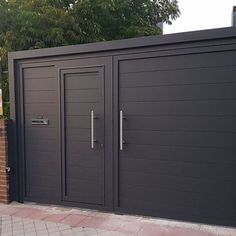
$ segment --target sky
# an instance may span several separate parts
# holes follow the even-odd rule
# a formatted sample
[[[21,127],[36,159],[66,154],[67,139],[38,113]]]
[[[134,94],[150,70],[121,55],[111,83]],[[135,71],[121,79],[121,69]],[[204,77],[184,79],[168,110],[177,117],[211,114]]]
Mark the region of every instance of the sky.
[[[171,26],[167,25],[164,25],[164,34],[167,34],[181,32],[192,31],[206,29],[226,27],[231,26],[231,19],[233,6],[236,6],[236,0],[178,0],[181,13],[181,16],[176,20],[175,20]]]

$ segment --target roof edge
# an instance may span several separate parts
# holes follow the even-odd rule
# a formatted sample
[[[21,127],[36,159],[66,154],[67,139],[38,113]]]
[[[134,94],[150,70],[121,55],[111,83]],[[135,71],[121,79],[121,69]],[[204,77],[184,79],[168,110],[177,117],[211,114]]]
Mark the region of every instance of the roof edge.
[[[225,28],[221,28],[205,30],[195,31],[180,33],[169,34],[158,36],[150,36],[110,41],[76,45],[56,47],[39,49],[29,50],[10,52],[8,54],[9,58],[14,59],[23,59],[43,57],[78,54],[95,52],[110,51],[126,49],[131,49],[141,47],[148,47],[153,46],[183,43],[198,41],[202,41],[232,38],[236,38],[236,27],[227,27]]]

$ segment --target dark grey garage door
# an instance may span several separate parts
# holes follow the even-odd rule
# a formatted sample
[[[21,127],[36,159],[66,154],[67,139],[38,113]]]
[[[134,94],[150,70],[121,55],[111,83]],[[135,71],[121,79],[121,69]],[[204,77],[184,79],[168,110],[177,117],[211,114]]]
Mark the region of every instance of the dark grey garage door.
[[[146,214],[170,218],[225,224],[230,223],[235,225],[236,219],[236,114],[236,77],[235,52],[210,53],[158,57],[153,54],[147,54],[131,57],[127,56],[119,58],[119,110],[123,112],[123,118],[120,122],[120,129],[124,144],[119,152],[118,195],[117,211]]]

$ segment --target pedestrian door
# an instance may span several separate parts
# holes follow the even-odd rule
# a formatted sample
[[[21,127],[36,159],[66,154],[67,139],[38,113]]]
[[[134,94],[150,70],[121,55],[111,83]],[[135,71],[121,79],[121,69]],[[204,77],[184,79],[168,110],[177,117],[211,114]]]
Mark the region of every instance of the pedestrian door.
[[[62,180],[63,200],[68,201],[102,205],[104,204],[104,88],[104,67],[83,67],[77,68],[61,70],[61,105],[62,149]]]

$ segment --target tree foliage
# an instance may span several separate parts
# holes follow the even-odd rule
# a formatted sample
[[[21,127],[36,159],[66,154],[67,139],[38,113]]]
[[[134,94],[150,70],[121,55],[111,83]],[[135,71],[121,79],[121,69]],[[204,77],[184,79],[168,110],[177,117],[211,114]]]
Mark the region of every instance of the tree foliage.
[[[6,70],[7,64],[7,52],[12,51],[32,49],[93,42],[127,38],[152,35],[156,35],[161,33],[158,23],[163,22],[171,24],[171,21],[177,18],[179,14],[178,4],[177,0],[0,0],[0,60],[4,70]],[[4,88],[4,98],[8,100],[7,90]],[[7,81],[3,82],[7,87]]]

